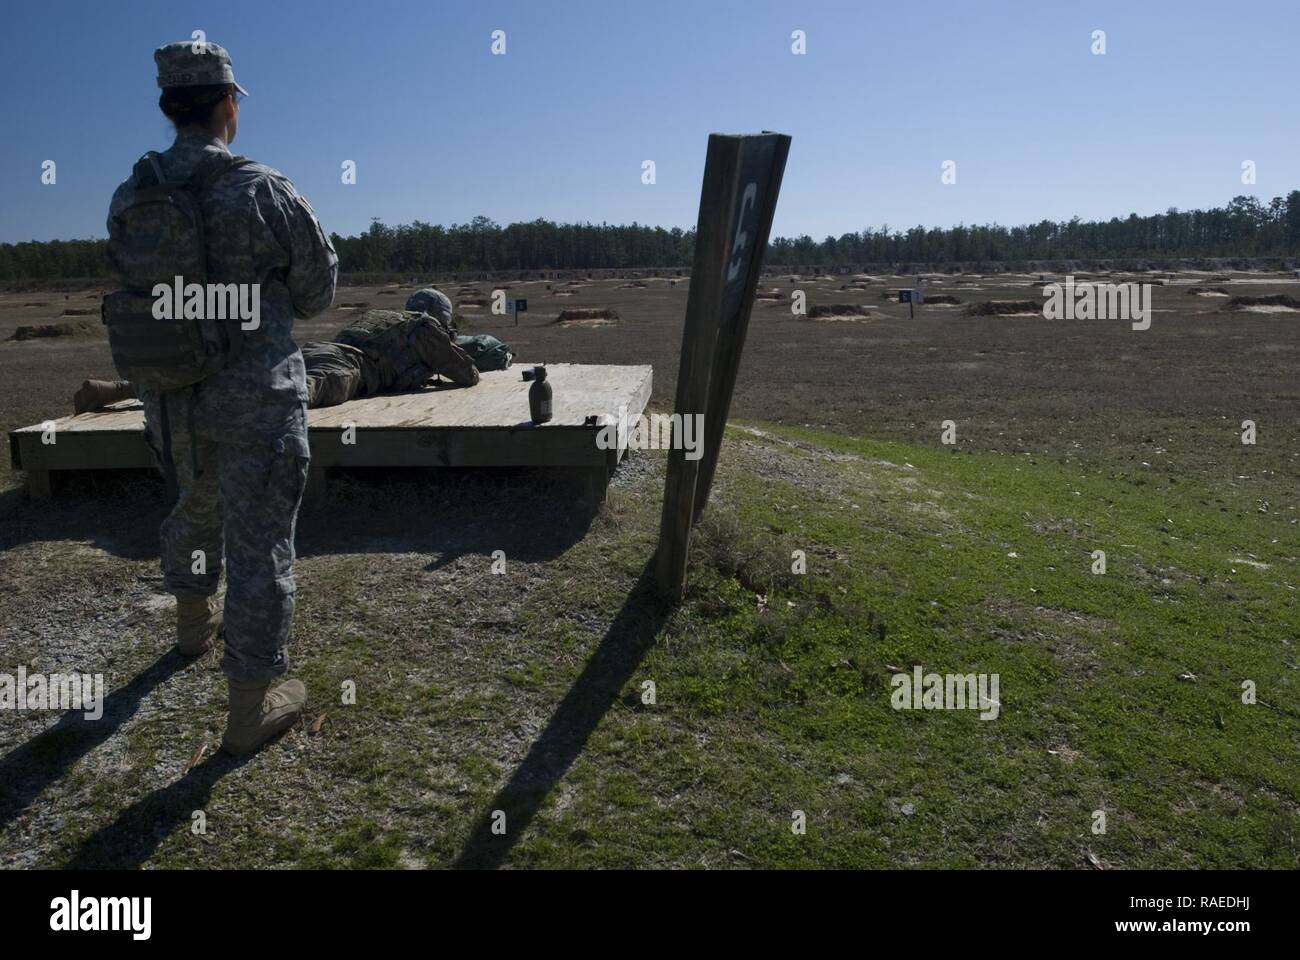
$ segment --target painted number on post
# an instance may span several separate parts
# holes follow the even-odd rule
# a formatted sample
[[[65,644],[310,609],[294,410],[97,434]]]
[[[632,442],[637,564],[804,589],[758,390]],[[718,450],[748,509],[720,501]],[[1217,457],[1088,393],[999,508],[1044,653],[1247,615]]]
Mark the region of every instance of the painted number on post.
[[[757,182],[750,182],[745,189],[739,209],[736,227],[737,231],[733,242],[732,251],[733,257],[729,265],[727,279],[729,283],[735,280],[744,265],[742,254],[748,242],[749,231],[740,228],[744,225],[745,209],[753,207],[757,196]]]

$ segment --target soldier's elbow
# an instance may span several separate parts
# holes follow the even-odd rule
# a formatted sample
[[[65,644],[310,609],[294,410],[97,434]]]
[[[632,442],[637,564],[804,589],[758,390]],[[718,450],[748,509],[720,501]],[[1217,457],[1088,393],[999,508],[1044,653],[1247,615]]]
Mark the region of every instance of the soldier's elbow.
[[[334,299],[335,291],[335,285],[331,283],[328,287],[321,290],[294,297],[293,302],[296,318],[305,319],[318,315],[331,307]]]

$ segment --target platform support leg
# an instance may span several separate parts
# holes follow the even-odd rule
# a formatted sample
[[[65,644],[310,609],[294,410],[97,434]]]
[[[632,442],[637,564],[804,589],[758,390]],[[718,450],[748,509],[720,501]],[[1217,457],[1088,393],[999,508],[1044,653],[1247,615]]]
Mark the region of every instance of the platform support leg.
[[[53,486],[51,472],[47,470],[26,470],[28,497],[33,501],[47,501],[53,498]]]
[[[579,485],[581,507],[588,518],[595,517],[607,500],[609,470],[607,466],[585,468],[578,468],[577,472]]]

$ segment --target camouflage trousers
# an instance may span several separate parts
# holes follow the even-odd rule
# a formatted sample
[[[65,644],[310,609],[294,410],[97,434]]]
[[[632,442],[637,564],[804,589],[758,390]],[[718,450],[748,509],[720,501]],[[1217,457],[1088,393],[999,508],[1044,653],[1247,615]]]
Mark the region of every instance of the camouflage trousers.
[[[308,341],[300,346],[305,365],[309,408],[317,408],[337,405],[367,394],[366,387],[378,377],[376,365],[364,352],[354,347],[332,342]]]
[[[165,590],[176,595],[208,596],[217,592],[224,564],[226,579],[224,614],[225,652],[221,667],[227,678],[246,682],[271,680],[289,670],[287,646],[294,611],[295,585],[293,571],[296,517],[306,482],[309,460],[290,452],[278,452],[268,443],[234,443],[213,439],[193,416],[189,390],[145,396],[146,437],[175,500],[161,527],[161,565]]]

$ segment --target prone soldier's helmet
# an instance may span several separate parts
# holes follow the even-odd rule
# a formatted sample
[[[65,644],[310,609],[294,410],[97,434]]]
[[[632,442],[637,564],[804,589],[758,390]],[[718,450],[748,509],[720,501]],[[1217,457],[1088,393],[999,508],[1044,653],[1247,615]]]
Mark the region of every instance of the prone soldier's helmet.
[[[451,301],[441,292],[432,288],[424,288],[413,293],[406,302],[404,310],[412,312],[426,313],[448,326],[451,322],[453,313]]]

